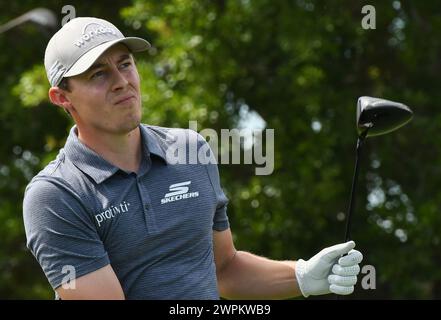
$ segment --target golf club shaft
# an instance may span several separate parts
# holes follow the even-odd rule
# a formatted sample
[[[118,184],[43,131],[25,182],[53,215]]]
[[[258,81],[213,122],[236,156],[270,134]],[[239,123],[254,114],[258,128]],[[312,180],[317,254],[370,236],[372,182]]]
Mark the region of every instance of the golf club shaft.
[[[351,225],[351,221],[353,210],[355,206],[355,200],[356,190],[358,179],[359,167],[360,157],[362,149],[363,144],[368,131],[368,128],[357,138],[356,155],[355,166],[350,195],[349,208],[348,206],[347,219],[346,228],[344,241],[346,242],[350,240],[351,236],[350,231]]]

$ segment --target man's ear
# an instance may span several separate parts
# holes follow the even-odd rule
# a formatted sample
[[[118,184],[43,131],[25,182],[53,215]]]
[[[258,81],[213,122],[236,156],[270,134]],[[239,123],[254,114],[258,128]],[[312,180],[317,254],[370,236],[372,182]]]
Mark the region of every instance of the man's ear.
[[[49,97],[51,102],[56,105],[62,108],[67,112],[70,113],[73,108],[73,106],[69,98],[67,97],[66,93],[67,92],[62,89],[58,87],[51,87],[49,90]]]

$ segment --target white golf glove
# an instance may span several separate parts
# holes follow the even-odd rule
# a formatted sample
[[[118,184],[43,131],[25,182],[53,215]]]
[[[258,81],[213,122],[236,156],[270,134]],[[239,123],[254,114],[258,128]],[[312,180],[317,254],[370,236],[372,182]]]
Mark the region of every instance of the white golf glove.
[[[338,244],[324,249],[307,261],[301,259],[296,262],[295,273],[301,291],[304,297],[311,295],[318,295],[332,293],[343,295],[351,294],[354,290],[354,286],[357,281],[357,276],[360,270],[359,263],[363,260],[363,255],[358,251],[352,249],[356,246],[354,240],[349,242]],[[349,255],[341,257],[347,253]]]

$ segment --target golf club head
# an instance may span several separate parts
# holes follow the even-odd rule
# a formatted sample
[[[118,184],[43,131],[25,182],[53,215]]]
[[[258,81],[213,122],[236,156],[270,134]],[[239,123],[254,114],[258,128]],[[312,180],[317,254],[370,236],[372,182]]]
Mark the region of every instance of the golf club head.
[[[394,131],[404,125],[411,120],[413,116],[413,112],[404,104],[374,97],[363,96],[358,99],[357,108],[357,126],[358,134],[361,135],[368,127],[369,129],[366,137],[369,137],[381,135]]]

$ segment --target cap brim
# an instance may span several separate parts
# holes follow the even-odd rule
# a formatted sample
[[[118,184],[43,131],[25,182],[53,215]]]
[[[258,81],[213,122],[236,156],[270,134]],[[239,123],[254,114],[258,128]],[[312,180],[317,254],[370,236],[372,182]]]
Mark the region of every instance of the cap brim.
[[[78,75],[88,70],[99,57],[107,50],[114,45],[121,43],[125,44],[131,52],[137,52],[144,51],[150,48],[151,46],[149,42],[141,38],[135,37],[127,37],[103,43],[94,48],[90,50],[78,59],[73,65],[64,75],[64,77],[69,77],[73,76]]]

